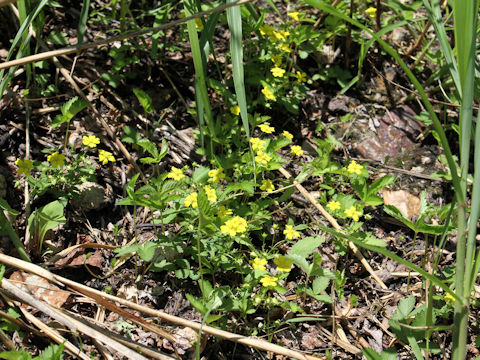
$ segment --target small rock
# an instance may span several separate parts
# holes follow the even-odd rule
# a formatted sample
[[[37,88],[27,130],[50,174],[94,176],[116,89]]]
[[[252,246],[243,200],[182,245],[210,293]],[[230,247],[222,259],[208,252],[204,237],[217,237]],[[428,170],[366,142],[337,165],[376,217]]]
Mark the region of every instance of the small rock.
[[[88,211],[95,210],[99,210],[105,206],[109,201],[108,197],[106,196],[106,192],[105,188],[98,184],[93,182],[86,182],[76,187],[79,193],[79,196],[71,201],[72,206],[77,210]]]

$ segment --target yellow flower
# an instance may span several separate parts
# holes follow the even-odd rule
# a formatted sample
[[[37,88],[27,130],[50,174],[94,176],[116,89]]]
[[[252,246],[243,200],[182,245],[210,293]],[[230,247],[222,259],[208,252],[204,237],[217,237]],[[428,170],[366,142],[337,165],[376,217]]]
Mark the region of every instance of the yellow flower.
[[[359,217],[361,214],[361,212],[357,210],[355,206],[352,205],[351,207],[345,210],[345,215],[352,218],[355,221],[359,221]]]
[[[260,281],[264,287],[273,287],[277,286],[278,280],[278,278],[273,276],[265,275]]]
[[[341,207],[341,205],[339,201],[330,201],[326,206],[330,211],[334,211],[340,209]]]
[[[275,77],[283,77],[283,76],[285,72],[285,70],[278,67],[275,67],[271,69],[272,75]]]
[[[17,172],[19,175],[24,174],[27,176],[29,175],[33,167],[33,162],[30,160],[25,159],[23,160],[19,158],[17,158],[15,162],[15,165],[18,167]]]
[[[290,272],[293,261],[289,259],[284,256],[278,256],[278,257],[274,259],[274,262],[277,266],[277,270],[283,272]]]
[[[95,148],[100,142],[100,139],[93,135],[86,135],[88,136],[83,136],[82,141],[83,145],[87,146],[91,148]]]
[[[227,216],[232,214],[234,212],[230,209],[228,209],[223,205],[219,207],[217,214],[218,217],[222,217]]]
[[[273,133],[275,130],[275,128],[270,126],[269,123],[264,123],[266,124],[261,124],[258,126],[262,132],[269,134]]]
[[[269,179],[265,180],[262,180],[262,186],[261,184],[260,189],[268,192],[271,192],[275,190],[275,188],[271,180]]]
[[[270,100],[275,101],[276,99],[276,98],[273,92],[266,86],[265,85],[261,91],[264,95],[267,100]]]
[[[285,130],[284,130],[282,134],[283,136],[291,141],[293,139],[293,135],[289,132]]]
[[[63,166],[65,161],[65,156],[62,154],[57,153],[59,152],[55,152],[53,153],[47,157],[47,160],[51,163],[52,167],[61,167]]]
[[[240,113],[240,107],[237,105],[230,107],[230,112],[233,114],[238,116]]]
[[[287,31],[283,30],[279,30],[277,31],[273,31],[273,35],[275,38],[276,39],[280,40],[284,40],[291,34]]]
[[[283,44],[282,44],[279,46],[280,50],[285,51],[283,52],[291,53],[292,51],[289,46],[289,45],[285,43]]]
[[[186,177],[185,176],[182,169],[177,168],[172,166],[171,169],[171,171],[167,174],[167,178],[170,178],[176,181],[179,181]]]
[[[272,54],[271,56],[271,60],[274,64],[275,66],[279,67],[281,65],[282,61],[282,56],[279,54]]]
[[[264,150],[265,144],[266,143],[265,141],[260,139],[261,138],[250,138],[250,142],[252,143],[252,150],[261,152],[260,151]]]
[[[225,175],[222,168],[218,168],[220,169],[213,169],[208,172],[208,176],[210,177],[209,182],[218,183],[219,183],[220,179],[225,179]]]
[[[294,20],[296,21],[300,21],[299,15],[301,14],[298,12],[289,12],[288,15],[289,16]]]
[[[307,77],[306,78],[306,73],[298,71],[296,73],[297,81],[298,83],[302,83],[306,81]]]
[[[297,145],[292,145],[291,148],[291,153],[297,156],[299,156],[303,155],[303,149],[302,151],[301,146]]]
[[[207,184],[204,188],[206,194],[209,201],[213,203],[217,201],[217,195],[215,189],[212,188],[208,185]]]
[[[377,9],[374,7],[370,7],[366,9],[365,12],[366,13],[372,18],[375,18],[376,17]]]
[[[292,240],[292,239],[300,236],[300,233],[297,231],[293,229],[293,225],[286,225],[284,230],[283,233],[286,237],[287,239]]]
[[[257,151],[257,156],[255,156],[255,162],[259,163],[263,166],[267,166],[268,162],[272,159],[269,155],[261,151],[259,151],[258,153]]]
[[[111,152],[110,152],[100,149],[99,152],[99,161],[104,165],[108,163],[109,161],[114,163],[115,159]]]
[[[184,203],[185,207],[189,207],[190,206],[194,209],[198,208],[198,201],[197,203],[198,193],[196,192],[194,192],[190,194],[184,199]]]
[[[200,31],[204,29],[204,26],[201,20],[201,18],[195,18],[195,26],[197,30],[201,30]]]
[[[347,172],[351,174],[356,173],[354,174],[360,175],[363,168],[363,166],[359,164],[358,165],[354,159],[348,166],[347,168]]]
[[[451,302],[452,305],[456,304],[455,303],[455,299],[451,294],[447,293],[444,297],[444,300],[446,303]]]
[[[221,226],[221,232],[224,234],[229,234],[230,236],[234,236],[238,233],[242,233],[246,231],[247,229],[247,224],[246,220],[238,216],[236,216],[226,221],[224,225]]]
[[[273,27],[269,25],[265,24],[261,26],[260,26],[259,30],[262,35],[269,35],[269,36],[273,34],[275,30],[274,27]]]
[[[265,271],[266,269],[265,265],[267,264],[267,260],[265,259],[254,258],[250,263],[251,263],[254,270],[258,270]]]

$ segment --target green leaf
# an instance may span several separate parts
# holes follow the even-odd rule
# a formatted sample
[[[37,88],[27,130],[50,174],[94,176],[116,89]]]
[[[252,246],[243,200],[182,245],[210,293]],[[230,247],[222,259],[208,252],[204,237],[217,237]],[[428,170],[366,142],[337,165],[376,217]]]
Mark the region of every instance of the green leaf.
[[[0,359],[15,360],[31,360],[32,356],[27,352],[23,350],[12,350],[10,351],[1,352],[0,355]]]
[[[315,294],[319,294],[324,291],[325,291],[329,284],[331,279],[327,277],[323,277],[319,276],[314,279],[312,283],[312,290],[313,290]]]
[[[61,111],[62,115],[57,115],[54,119],[52,123],[52,129],[54,129],[62,124],[71,120],[74,116],[85,108],[90,104],[87,100],[81,99],[76,96],[68,101],[61,107]]]
[[[37,357],[33,359],[36,360],[62,360],[63,358],[63,352],[64,348],[63,344],[58,345],[54,344],[52,344],[43,350],[43,352]]]
[[[133,88],[133,91],[146,113],[150,114],[154,111],[153,104],[151,97],[146,93],[142,90],[138,88]]]
[[[20,215],[19,214],[19,212],[10,207],[10,206],[6,200],[2,198],[0,198],[0,209],[6,211],[8,211],[11,215],[16,216]]]
[[[147,241],[149,242],[144,243],[143,246],[139,247],[138,252],[139,257],[146,262],[150,262],[153,258],[155,254],[155,252],[158,246],[159,245],[155,242]]]
[[[140,134],[135,128],[128,126],[124,126],[123,129],[125,134],[122,138],[122,142],[137,144],[142,138]]]
[[[409,296],[405,298],[404,298],[399,302],[396,310],[392,317],[392,320],[398,321],[407,319],[414,308],[415,306],[415,297],[413,296]]]
[[[43,241],[47,231],[54,228],[62,223],[66,222],[66,219],[64,215],[64,209],[68,200],[62,198],[61,200],[57,200],[50,203],[41,208],[35,210],[30,216],[28,220],[28,223],[33,235],[37,240],[41,249]]]
[[[325,241],[322,237],[317,236],[315,237],[306,237],[297,241],[292,247],[289,252],[289,255],[297,255],[304,258],[308,257],[313,251]]]
[[[156,144],[155,144],[151,141],[148,139],[144,138],[140,140],[136,143],[140,146],[154,157],[158,157],[159,155],[158,149]]]
[[[384,205],[384,211],[389,215],[393,217],[401,222],[406,226],[410,228],[411,230],[416,231],[416,225],[411,221],[407,218],[404,215],[399,209],[392,205]]]
[[[227,194],[231,192],[237,191],[240,190],[245,192],[250,195],[253,195],[254,191],[254,186],[252,182],[248,181],[242,181],[235,183],[231,183],[226,186],[224,193]]]
[[[204,183],[207,181],[208,177],[208,173],[210,170],[210,169],[204,166],[201,166],[196,168],[192,176],[192,179],[193,183],[200,184]]]

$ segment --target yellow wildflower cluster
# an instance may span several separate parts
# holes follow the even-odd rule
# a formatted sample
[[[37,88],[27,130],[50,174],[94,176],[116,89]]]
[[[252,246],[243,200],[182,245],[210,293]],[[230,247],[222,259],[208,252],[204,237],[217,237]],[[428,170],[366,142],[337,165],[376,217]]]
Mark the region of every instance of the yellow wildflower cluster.
[[[292,240],[292,239],[300,236],[300,233],[297,231],[293,229],[293,225],[286,225],[284,230],[283,233],[286,237],[288,240]]]
[[[284,130],[282,134],[284,137],[291,141],[292,141],[293,137],[293,135],[289,132],[285,130]]]
[[[238,116],[240,113],[240,107],[237,105],[230,107],[230,112],[233,114]]]
[[[377,8],[373,7],[370,7],[365,10],[365,11],[369,17],[374,18],[376,17],[377,12]]]
[[[297,81],[298,83],[302,83],[306,81],[307,79],[306,73],[298,71],[296,73]]]
[[[212,188],[208,185],[207,184],[204,188],[205,192],[207,196],[207,198],[210,202],[215,203],[217,200],[217,195],[215,189]]]
[[[115,160],[115,158],[112,153],[101,149],[99,151],[99,161],[104,165],[105,165],[109,162],[114,162]]]
[[[350,174],[356,173],[354,174],[360,175],[361,173],[361,171],[364,167],[356,162],[354,159],[348,166],[347,168],[347,172]]]
[[[275,188],[271,180],[269,179],[265,179],[267,180],[262,180],[262,186],[261,184],[260,189],[267,192],[271,192],[275,190]]]
[[[97,137],[93,135],[86,135],[82,137],[82,143],[83,145],[91,148],[95,148],[100,142],[100,139]]]
[[[227,209],[225,206],[221,205],[218,210],[217,215],[219,217],[223,217],[231,215],[234,212],[230,209]]]
[[[194,209],[198,208],[198,204],[197,200],[198,198],[198,194],[197,192],[193,192],[184,199],[184,205],[187,207],[191,206]]]
[[[256,270],[265,271],[266,269],[267,260],[262,258],[255,258],[250,262],[252,266],[253,269]]]
[[[33,163],[31,160],[25,159],[21,160],[23,159],[18,158],[17,160],[16,158],[15,165],[18,167],[17,172],[19,175],[24,174],[28,176],[33,168]]]
[[[65,159],[65,155],[61,154],[57,153],[59,152],[55,152],[53,153],[47,157],[47,160],[51,163],[52,167],[63,167],[64,165]]]
[[[263,140],[259,138],[250,138],[250,142],[252,143],[252,149],[253,151],[257,151],[259,152],[264,150],[266,142]]]
[[[220,227],[221,232],[224,234],[229,234],[230,236],[234,236],[238,233],[241,233],[246,232],[247,228],[247,224],[246,220],[238,216],[236,216],[226,221],[225,224]]]
[[[260,124],[259,126],[260,130],[265,133],[268,134],[270,134],[274,132],[275,130],[275,128],[270,126],[271,125],[267,122],[263,124]]]
[[[279,67],[275,67],[271,69],[271,72],[274,77],[283,77],[285,72],[285,70]]]
[[[278,282],[278,278],[273,276],[268,275],[264,275],[264,276],[260,281],[264,287],[273,287],[277,286]]]
[[[299,156],[303,155],[303,149],[302,151],[301,146],[297,145],[292,145],[291,148],[291,153],[297,156]]]
[[[218,183],[220,182],[220,179],[225,179],[225,175],[222,168],[218,168],[220,169],[214,169],[209,171],[208,174],[209,178],[209,182]]]
[[[351,207],[345,210],[345,214],[347,217],[351,217],[355,222],[359,221],[359,216],[361,216],[361,211],[358,211],[354,205],[351,206]]]
[[[258,151],[257,154],[254,159],[255,159],[255,161],[263,166],[267,166],[268,162],[272,159],[272,157],[262,151]]]
[[[274,94],[270,89],[270,88],[266,86],[265,85],[261,91],[264,95],[267,100],[276,101],[276,98]]]
[[[325,206],[331,211],[339,210],[341,207],[341,205],[339,201],[331,201]]]
[[[170,178],[176,181],[179,181],[185,178],[185,176],[182,169],[177,168],[172,166],[171,169],[171,171],[167,174],[167,178]]]

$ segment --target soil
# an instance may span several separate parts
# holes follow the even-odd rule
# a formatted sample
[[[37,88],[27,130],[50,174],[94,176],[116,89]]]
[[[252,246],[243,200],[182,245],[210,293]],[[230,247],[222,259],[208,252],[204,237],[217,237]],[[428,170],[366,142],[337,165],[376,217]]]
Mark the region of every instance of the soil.
[[[331,156],[341,164],[352,158],[367,165],[374,177],[387,174],[396,175],[396,180],[390,191],[404,190],[402,194],[394,194],[397,207],[404,206],[410,217],[418,216],[416,205],[423,191],[430,203],[440,207],[451,202],[452,196],[449,182],[431,175],[446,168],[438,159],[442,153],[427,126],[414,118],[423,110],[406,78],[385,54],[374,49],[367,55],[360,85],[339,96],[339,87],[317,82],[310,86],[309,96],[302,101],[298,115],[287,114],[280,108],[271,108],[271,126],[291,131],[306,153],[307,162],[315,156],[316,139],[331,134],[342,144]],[[78,150],[82,134],[95,133],[118,160],[113,164],[99,167],[96,176],[99,182],[88,189],[83,203],[71,203],[66,210],[67,224],[46,234],[45,251],[33,260],[59,275],[94,288],[185,319],[201,322],[201,316],[184,297],[186,293],[199,293],[197,284],[194,280],[176,278],[173,272],[148,272],[138,278],[136,258],[127,259],[123,265],[112,270],[113,250],[103,248],[92,249],[79,247],[66,255],[54,256],[72,246],[93,243],[118,246],[127,244],[135,233],[140,244],[156,236],[147,210],[115,205],[125,196],[126,183],[137,171],[105,128],[90,111],[85,111],[70,124],[67,142]],[[400,299],[413,294],[419,306],[424,303],[425,282],[417,275],[410,276],[406,267],[379,254],[361,250],[387,288],[382,290],[350,251],[341,256],[330,242],[320,250],[324,268],[345,272],[344,297],[330,305],[315,300],[294,297],[296,286],[305,279],[302,272],[293,269],[286,282],[287,298],[295,299],[306,313],[296,314],[273,307],[241,321],[230,313],[225,324],[226,330],[248,336],[268,318],[282,320],[282,326],[267,338],[273,343],[324,359],[328,351],[333,358],[356,358],[350,346],[359,349],[370,347],[378,351],[395,346],[401,359],[414,358],[408,346],[397,338],[388,327]],[[114,134],[121,135],[126,125],[135,128],[156,142],[166,139],[170,150],[157,171],[164,172],[174,166],[207,163],[205,157],[198,154],[194,132],[197,128],[196,120],[188,111],[194,101],[194,69],[188,42],[181,39],[178,31],[168,30],[163,40],[172,46],[160,60],[150,57],[151,37],[146,36],[130,54],[141,60],[124,68],[138,75],[135,79],[111,83],[101,77],[110,72],[113,59],[107,53],[120,43],[87,50],[75,56],[61,57],[59,61],[72,75]],[[22,241],[26,222],[23,190],[14,185],[18,178],[14,161],[29,152],[32,159],[44,158],[43,149],[62,145],[65,140],[65,126],[51,130],[51,123],[63,103],[76,95],[72,87],[49,60],[49,69],[37,71],[48,74],[59,90],[58,95],[40,96],[38,88],[32,88],[27,98],[22,91],[28,87],[25,72],[14,77],[0,103],[0,196],[21,214],[14,223]],[[381,206],[371,209],[371,217],[361,228],[386,241],[390,251],[421,266],[429,238],[419,237],[414,242],[414,233],[384,212]],[[202,359],[284,359],[288,357],[258,351],[246,346],[211,336],[204,336]],[[173,355],[173,345],[156,334],[121,322],[121,315],[107,310],[102,325],[142,344]],[[44,32],[63,31],[71,43],[75,43],[79,12],[69,5],[61,9],[48,8],[45,12]],[[281,225],[290,217],[301,223],[314,219],[325,225],[325,220],[315,207],[296,191],[292,196],[294,206],[278,214],[276,219]],[[167,331],[178,336],[176,345],[180,358],[191,359],[196,333],[176,324],[162,324]],[[74,294],[57,305],[91,320],[97,311],[96,303]],[[47,337],[23,330],[23,337],[17,333],[11,338],[16,346],[35,354],[51,341]],[[1,8],[0,16],[9,20],[0,24],[0,60],[5,61],[9,42],[15,35],[15,21],[7,8]],[[450,331],[434,331],[430,342],[442,350],[429,359],[448,358],[452,342]],[[341,51],[324,65],[344,67],[347,60],[351,73],[356,74],[356,61],[353,50],[347,58],[343,52],[343,39],[333,48]],[[109,35],[111,23],[93,22],[87,29],[85,42],[89,42]],[[455,263],[455,236],[449,235],[439,267],[448,270]],[[154,112],[146,116],[131,90],[135,87],[144,89],[153,100]],[[394,32],[392,41],[401,49],[407,50],[415,41],[401,30]],[[216,35],[217,57],[224,57],[229,47],[227,34],[220,31]],[[474,344],[478,323],[471,322],[468,359],[479,354]],[[82,337],[83,351],[93,358],[100,358],[91,338]],[[303,67],[314,72],[325,55],[320,53],[306,59]],[[319,178],[311,178],[301,184],[312,194],[320,193]],[[1,236],[0,249],[4,254],[18,256],[7,237]],[[440,116],[447,112],[453,123],[457,115],[456,107],[438,106]],[[211,93],[214,112],[223,111],[218,94]],[[32,198],[32,209],[53,200],[47,197]],[[139,18],[138,27],[152,26],[152,17]],[[130,144],[126,144],[128,153],[137,161],[140,153]],[[298,164],[290,164],[285,167],[293,176],[300,171]],[[147,178],[153,175],[149,167],[137,162]],[[448,326],[452,320],[451,313],[436,323]],[[51,325],[51,318],[34,312],[39,319]],[[309,317],[306,321],[288,322],[295,317]],[[470,319],[478,318],[477,309],[473,306]],[[92,8],[98,10],[102,3],[94,0]],[[0,307],[7,312],[8,306],[5,299]],[[431,98],[441,100],[439,94],[431,92]],[[5,277],[10,277],[15,269],[9,268]],[[352,115],[348,121],[342,121],[347,113]],[[75,342],[75,336],[64,335]],[[3,342],[0,349],[8,350]]]

